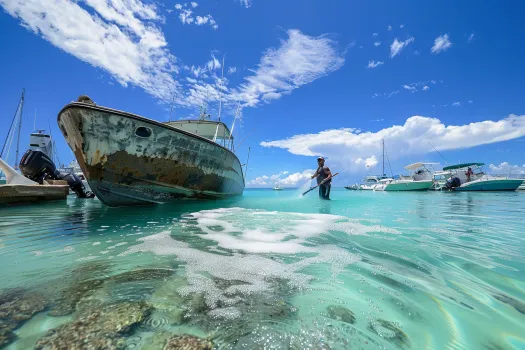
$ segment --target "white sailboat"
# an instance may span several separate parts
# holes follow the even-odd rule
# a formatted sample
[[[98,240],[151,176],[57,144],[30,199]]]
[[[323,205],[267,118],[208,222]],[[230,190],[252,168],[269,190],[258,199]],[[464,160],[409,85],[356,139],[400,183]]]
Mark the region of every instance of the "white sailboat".
[[[384,139],[382,142],[383,155],[382,153],[382,175],[369,175],[363,178],[363,182],[358,189],[363,190],[380,190],[383,185],[384,185],[385,181],[389,181],[393,179],[385,175],[385,150]]]

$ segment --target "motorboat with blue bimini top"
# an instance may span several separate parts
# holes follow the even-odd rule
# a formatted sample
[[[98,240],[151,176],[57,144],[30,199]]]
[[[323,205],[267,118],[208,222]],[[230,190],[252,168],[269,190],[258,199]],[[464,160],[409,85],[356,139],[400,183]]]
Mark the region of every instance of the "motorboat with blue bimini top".
[[[68,144],[72,150],[92,190],[103,203],[109,206],[124,206],[153,203],[159,204],[187,198],[204,199],[216,199],[240,195],[244,192],[245,180],[241,164],[234,152],[234,139],[229,129],[223,122],[209,120],[210,116],[204,110],[200,119],[160,122],[130,113],[96,105],[88,96],[81,96],[78,101],[66,105],[58,114],[58,124]]]
[[[482,168],[485,163],[464,163],[455,165],[444,167],[442,171],[450,173],[450,179],[447,181],[446,188],[455,191],[516,191],[522,184],[525,179],[520,179],[514,178],[493,176],[485,173]]]

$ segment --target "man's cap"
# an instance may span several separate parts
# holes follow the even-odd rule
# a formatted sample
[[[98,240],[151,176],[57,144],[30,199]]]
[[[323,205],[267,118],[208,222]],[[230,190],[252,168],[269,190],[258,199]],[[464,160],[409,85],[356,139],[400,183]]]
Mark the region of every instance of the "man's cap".
[[[318,160],[323,160],[325,159],[321,156],[316,159]]]

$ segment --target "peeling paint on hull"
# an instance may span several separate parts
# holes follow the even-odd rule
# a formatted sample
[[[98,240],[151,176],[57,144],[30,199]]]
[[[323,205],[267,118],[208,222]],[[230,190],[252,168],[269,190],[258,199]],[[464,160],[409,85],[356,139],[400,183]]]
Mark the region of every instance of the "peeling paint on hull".
[[[58,117],[58,124],[74,154],[91,188],[102,202],[110,206],[120,206],[150,203],[163,203],[186,198],[212,199],[223,198],[242,194],[245,186],[241,165],[236,155],[229,150],[207,139],[146,118],[120,111],[83,103],[73,103],[64,107]],[[135,135],[135,131],[139,126],[151,129],[151,136],[146,138]]]

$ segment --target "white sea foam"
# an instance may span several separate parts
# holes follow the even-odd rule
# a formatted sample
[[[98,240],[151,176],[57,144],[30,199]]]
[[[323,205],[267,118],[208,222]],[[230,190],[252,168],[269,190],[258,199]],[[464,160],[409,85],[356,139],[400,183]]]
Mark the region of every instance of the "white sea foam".
[[[351,235],[363,235],[373,232],[379,232],[395,234],[399,234],[398,230],[378,225],[365,225],[356,220],[352,220],[342,216],[323,214],[287,213],[283,212],[255,210],[237,208],[227,208],[190,213],[189,218],[193,218],[200,230],[205,234],[204,238],[217,242],[220,247],[228,249],[241,250],[251,253],[286,253],[290,254],[304,252],[312,252],[316,250],[304,245],[307,239],[327,233],[338,231]],[[191,219],[186,224],[191,226]]]
[[[271,258],[255,254],[234,253],[230,255],[218,254],[214,251],[204,251],[194,248],[187,243],[178,241],[172,238],[168,230],[157,234],[139,239],[140,243],[129,248],[118,256],[123,256],[140,252],[149,252],[159,255],[175,255],[177,259],[185,262],[186,274],[188,285],[177,289],[182,296],[194,293],[203,293],[207,305],[213,309],[217,307],[219,303],[228,306],[233,307],[243,299],[238,295],[250,295],[266,291],[271,291],[277,281],[286,282],[290,288],[305,288],[313,277],[304,272],[308,266],[321,263],[328,264],[334,276],[347,265],[360,261],[359,256],[334,246],[324,246],[308,249],[312,252],[295,263],[287,264]],[[215,279],[228,280],[228,286],[221,289],[216,283]],[[227,317],[222,311],[213,316],[220,317]],[[234,312],[226,312],[228,317],[238,315]]]
[[[319,214],[288,213],[238,208],[228,208],[191,213],[174,224],[177,230],[190,230],[196,233],[204,240],[215,241],[217,245],[202,244],[205,248],[200,249],[194,245],[199,243],[193,240],[191,244],[173,239],[170,231],[164,231],[150,236],[139,238],[137,245],[129,247],[121,256],[142,252],[147,252],[164,256],[174,255],[179,260],[185,262],[185,271],[188,284],[177,291],[184,296],[196,293],[203,293],[207,305],[214,310],[210,316],[221,318],[234,318],[239,316],[236,306],[245,296],[273,290],[275,283],[287,283],[290,288],[306,288],[313,277],[308,274],[308,268],[313,265],[323,265],[334,277],[347,266],[359,261],[360,257],[336,246],[314,244],[310,239],[326,234],[341,232],[350,235],[363,235],[374,232],[392,233],[397,234],[396,230],[377,225],[366,225],[357,220],[352,220],[342,216]],[[293,255],[293,263],[286,263],[268,254]],[[229,281],[225,284],[218,284],[219,280]],[[223,305],[222,309],[216,309],[219,305]]]

